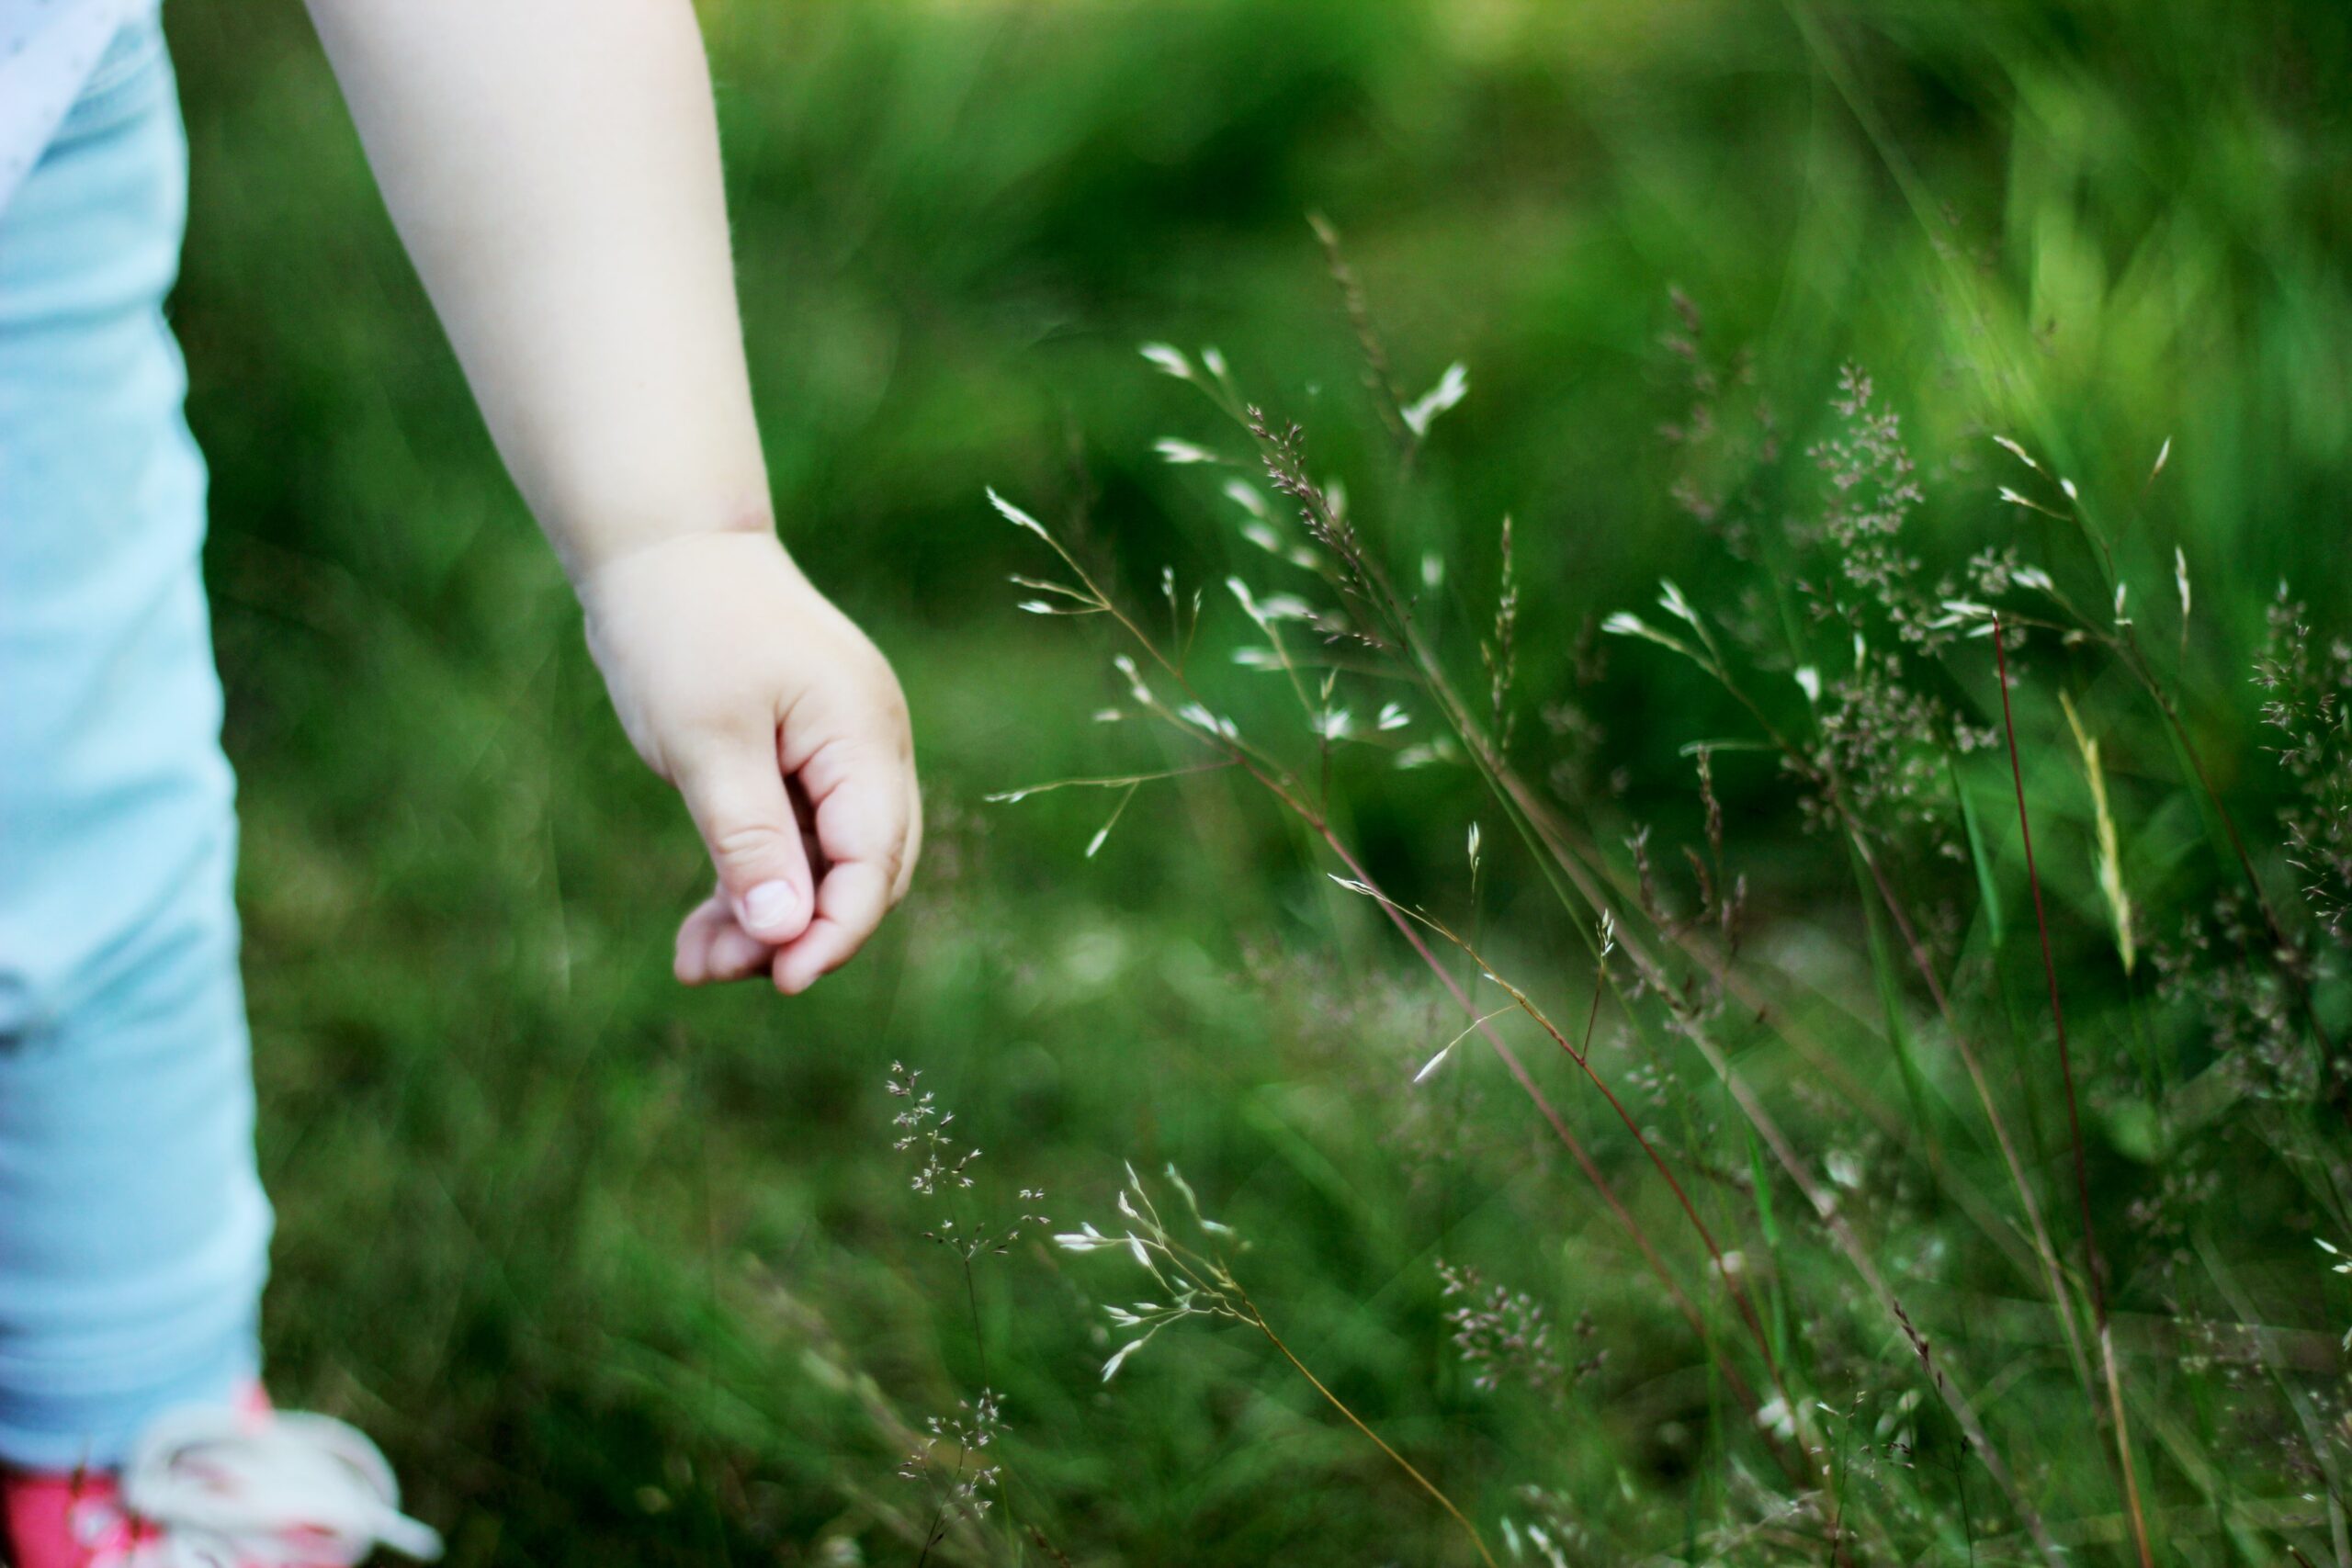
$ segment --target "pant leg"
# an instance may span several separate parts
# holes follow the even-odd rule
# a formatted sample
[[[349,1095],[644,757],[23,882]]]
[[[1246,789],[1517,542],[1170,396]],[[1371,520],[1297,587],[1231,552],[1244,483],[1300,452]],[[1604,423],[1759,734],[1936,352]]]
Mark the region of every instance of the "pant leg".
[[[221,704],[199,571],[206,475],[183,418],[185,375],[162,308],[176,272],[186,197],[186,149],[162,34],[148,19],[119,37],[52,145],[0,215],[0,1461],[41,1467],[111,1462],[149,1417],[169,1405],[224,1396],[258,1369],[255,1326],[271,1218],[255,1173],[248,1043],[237,967],[232,779],[219,743]]]

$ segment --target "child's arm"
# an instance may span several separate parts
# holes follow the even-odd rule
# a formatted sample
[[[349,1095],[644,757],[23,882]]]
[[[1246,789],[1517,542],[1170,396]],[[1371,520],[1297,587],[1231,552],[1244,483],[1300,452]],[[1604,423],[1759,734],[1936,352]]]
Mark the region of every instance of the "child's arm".
[[[713,856],[720,888],[680,930],[676,971],[688,983],[771,971],[778,987],[795,993],[851,956],[904,890],[920,842],[920,816],[903,697],[884,658],[798,571],[776,540],[741,344],[710,86],[689,0],[310,0],[393,218],[456,349],[505,462],[560,556],[585,608],[590,642],[628,736],[648,764],[679,788]],[[822,880],[815,885],[786,780],[805,793]]]

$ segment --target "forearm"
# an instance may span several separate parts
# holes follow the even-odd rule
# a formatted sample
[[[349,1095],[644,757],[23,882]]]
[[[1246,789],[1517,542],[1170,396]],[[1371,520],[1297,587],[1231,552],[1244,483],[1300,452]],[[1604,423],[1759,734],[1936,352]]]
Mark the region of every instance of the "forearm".
[[[707,66],[688,0],[310,0],[310,7],[345,92],[390,212],[448,334],[507,467],[577,582],[616,556],[684,533],[772,525],[741,344]]]

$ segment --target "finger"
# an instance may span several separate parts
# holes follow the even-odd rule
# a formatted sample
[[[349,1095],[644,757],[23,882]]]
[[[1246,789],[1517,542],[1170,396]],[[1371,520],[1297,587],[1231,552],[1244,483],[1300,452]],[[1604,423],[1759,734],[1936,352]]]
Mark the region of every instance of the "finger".
[[[714,977],[709,961],[712,943],[722,926],[733,924],[723,905],[716,896],[701,902],[682,922],[677,934],[673,970],[679,982],[691,987],[703,985]]]
[[[892,903],[906,860],[912,807],[907,762],[902,750],[891,743],[842,743],[822,748],[808,759],[798,778],[812,806],[815,835],[827,869],[816,890],[816,910],[808,929],[778,952],[774,973],[779,988],[795,995],[851,956],[868,938]]]
[[[778,990],[796,996],[852,957],[869,937],[890,905],[881,866],[870,862],[838,863],[818,887],[818,913],[803,934],[776,952],[772,973]]]
[[[744,932],[729,909],[722,894],[713,894],[686,917],[679,931],[675,970],[678,979],[690,986],[741,980],[767,971],[775,951],[773,945]]]
[[[776,951],[775,946],[744,931],[730,917],[713,938],[709,957],[711,979],[730,983],[767,973]]]
[[[813,887],[800,825],[788,796],[773,733],[720,740],[677,768],[681,792],[708,850],[728,909],[743,931],[772,944],[791,941],[806,929],[814,907]]]
[[[923,836],[923,821],[920,787],[911,774],[907,782],[907,829],[899,858],[899,867],[891,887],[890,903],[893,908],[903,899],[910,886],[922,850]]]

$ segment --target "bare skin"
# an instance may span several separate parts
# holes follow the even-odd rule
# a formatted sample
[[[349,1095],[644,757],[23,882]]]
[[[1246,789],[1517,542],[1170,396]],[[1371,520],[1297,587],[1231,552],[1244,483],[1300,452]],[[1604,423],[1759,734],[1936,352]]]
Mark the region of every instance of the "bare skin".
[[[802,574],[776,536],[743,355],[707,66],[687,0],[311,0],[311,10],[356,120],[379,184],[509,469],[562,561],[584,608],[589,642],[628,737],[649,766],[677,788],[710,853],[718,888],[679,928],[674,972],[687,985],[762,976],[795,994],[853,956],[905,891],[920,850],[921,818],[906,703],[886,659]]]

